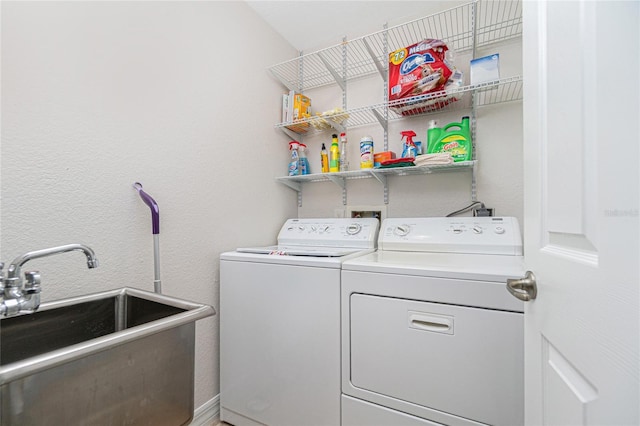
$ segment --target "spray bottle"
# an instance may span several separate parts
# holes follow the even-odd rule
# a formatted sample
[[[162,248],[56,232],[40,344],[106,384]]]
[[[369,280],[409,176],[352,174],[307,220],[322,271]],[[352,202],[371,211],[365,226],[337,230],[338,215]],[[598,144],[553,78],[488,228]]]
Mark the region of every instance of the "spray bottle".
[[[329,172],[329,163],[328,154],[324,143],[322,143],[321,154],[321,173],[325,173]]]
[[[302,175],[306,175],[310,174],[310,168],[307,156],[306,155],[306,145],[300,142],[299,147],[299,154],[300,174]]]
[[[338,142],[338,137],[335,133],[332,136],[332,143],[330,148],[330,152],[329,171],[332,172],[340,172],[340,152]]]
[[[288,172],[288,176],[295,176],[300,174],[300,162],[298,150],[300,145],[299,142],[294,140],[294,141],[289,142],[289,148],[291,152],[291,159],[289,163]]]
[[[404,139],[403,149],[401,157],[404,158],[415,158],[417,155],[417,149],[412,137],[416,136],[416,134],[413,130],[401,131],[402,137],[401,139]]]

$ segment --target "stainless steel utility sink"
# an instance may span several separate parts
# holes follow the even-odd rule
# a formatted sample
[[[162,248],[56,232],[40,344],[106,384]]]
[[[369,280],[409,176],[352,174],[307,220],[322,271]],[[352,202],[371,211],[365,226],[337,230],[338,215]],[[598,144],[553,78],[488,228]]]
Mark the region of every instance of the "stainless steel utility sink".
[[[101,293],[43,304],[36,313],[0,319],[0,425],[81,425],[98,424],[127,425],[187,425],[193,416],[195,321],[215,314],[212,307],[130,288],[124,288]]]

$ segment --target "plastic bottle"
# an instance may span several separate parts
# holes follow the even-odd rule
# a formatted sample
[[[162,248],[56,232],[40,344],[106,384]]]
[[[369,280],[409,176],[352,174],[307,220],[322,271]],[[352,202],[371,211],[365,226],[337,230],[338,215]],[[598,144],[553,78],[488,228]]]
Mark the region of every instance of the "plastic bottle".
[[[307,175],[311,173],[309,164],[308,159],[306,155],[306,145],[300,142],[299,147],[299,160],[301,175]]]
[[[291,159],[289,163],[288,174],[290,176],[295,176],[300,174],[300,162],[298,149],[300,144],[296,141],[290,141],[289,144],[289,148],[291,152]]]
[[[360,158],[361,156],[360,165],[360,169],[368,169],[374,167],[374,144],[373,140],[371,136],[364,136],[360,141]]]
[[[347,155],[346,151],[347,147],[347,142],[346,133],[342,132],[340,135],[340,142],[341,146],[340,153],[340,171],[348,171],[349,169],[349,165],[347,159]]]
[[[402,155],[400,156],[403,158],[415,158],[417,155],[417,149],[412,137],[416,136],[416,134],[413,130],[401,131],[402,138],[400,139],[404,139]]]
[[[429,127],[427,131],[427,145],[425,148],[424,152],[430,153],[430,150],[435,144],[438,140],[440,136],[442,129],[437,126],[437,121],[432,119],[429,123]]]
[[[321,153],[321,173],[325,173],[329,172],[329,163],[328,154],[324,143],[322,144]]]
[[[340,152],[338,142],[338,137],[335,133],[332,136],[332,143],[330,149],[330,153],[329,172],[340,172]]]
[[[465,115],[460,123],[455,122],[451,123],[440,129],[437,128],[429,129],[428,134],[429,142],[428,153],[450,152],[454,162],[466,161],[470,161],[472,157],[472,143],[470,134],[469,117]],[[434,143],[430,142],[433,137]],[[452,128],[456,128],[453,130],[448,130]]]

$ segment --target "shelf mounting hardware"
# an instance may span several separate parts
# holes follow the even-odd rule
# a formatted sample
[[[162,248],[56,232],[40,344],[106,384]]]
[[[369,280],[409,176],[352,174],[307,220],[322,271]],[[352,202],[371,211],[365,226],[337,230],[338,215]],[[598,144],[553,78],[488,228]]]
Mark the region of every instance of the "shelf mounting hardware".
[[[388,204],[389,203],[388,194],[388,182],[387,177],[385,174],[374,172],[376,171],[371,171],[371,175],[383,185],[383,192],[384,204]]]
[[[327,176],[326,176],[330,181],[334,183],[342,189],[342,197],[343,205],[347,204],[346,184],[346,180],[344,177],[336,176],[331,174],[327,174]]]

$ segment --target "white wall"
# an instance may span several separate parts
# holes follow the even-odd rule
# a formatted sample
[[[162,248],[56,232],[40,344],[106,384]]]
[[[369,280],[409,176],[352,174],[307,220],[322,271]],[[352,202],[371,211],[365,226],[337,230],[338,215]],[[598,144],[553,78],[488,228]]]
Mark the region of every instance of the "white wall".
[[[2,109],[0,258],[6,262],[27,251],[76,242],[89,244],[96,252],[102,265],[96,270],[87,270],[82,254],[74,253],[29,262],[26,268],[41,270],[43,302],[125,286],[153,289],[153,257],[150,213],[131,186],[139,180],[160,205],[161,231],[160,240],[163,289],[166,294],[218,306],[218,254],[241,245],[271,243],[285,218],[297,215],[294,192],[274,181],[287,167],[286,139],[272,127],[279,120],[281,87],[267,74],[266,67],[294,56],[296,52],[243,2],[2,2]],[[198,321],[196,352],[196,408],[218,393],[218,318]]]

